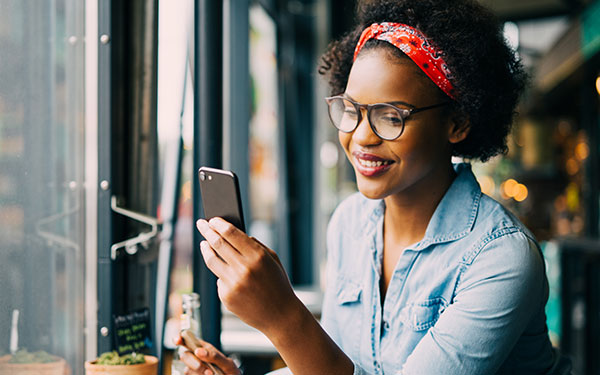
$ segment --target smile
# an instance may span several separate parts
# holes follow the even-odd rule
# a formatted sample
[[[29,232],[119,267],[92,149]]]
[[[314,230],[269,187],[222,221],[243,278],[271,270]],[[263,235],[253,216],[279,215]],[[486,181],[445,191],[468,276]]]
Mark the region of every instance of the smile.
[[[395,161],[384,159],[376,155],[357,152],[353,152],[354,160],[355,160],[354,164],[357,172],[364,176],[369,177],[374,177],[382,174],[386,172]]]
[[[380,167],[384,165],[388,165],[391,164],[391,161],[371,161],[358,158],[357,157],[357,161],[364,167],[370,168],[379,167]]]

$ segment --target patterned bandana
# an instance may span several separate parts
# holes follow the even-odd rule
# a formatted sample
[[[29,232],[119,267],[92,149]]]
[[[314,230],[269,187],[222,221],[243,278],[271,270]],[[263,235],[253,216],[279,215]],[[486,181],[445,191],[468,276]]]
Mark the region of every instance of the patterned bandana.
[[[443,59],[444,53],[431,44],[428,40],[419,30],[404,24],[387,22],[379,23],[374,23],[365,29],[360,38],[355,49],[354,56],[354,61],[365,43],[371,39],[375,39],[388,42],[398,48],[417,64],[432,81],[446,94],[451,98],[455,100],[455,89],[450,80],[453,77],[446,63]]]

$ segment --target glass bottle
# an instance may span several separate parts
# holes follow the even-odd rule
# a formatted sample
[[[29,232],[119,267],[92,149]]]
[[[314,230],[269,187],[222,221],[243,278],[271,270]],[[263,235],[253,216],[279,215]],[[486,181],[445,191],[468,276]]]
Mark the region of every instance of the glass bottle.
[[[182,294],[182,312],[180,319],[180,324],[181,330],[188,329],[192,331],[197,337],[201,337],[200,301],[200,296],[196,293]],[[171,367],[171,375],[184,375],[185,365],[180,358],[179,351],[179,347],[175,350]]]

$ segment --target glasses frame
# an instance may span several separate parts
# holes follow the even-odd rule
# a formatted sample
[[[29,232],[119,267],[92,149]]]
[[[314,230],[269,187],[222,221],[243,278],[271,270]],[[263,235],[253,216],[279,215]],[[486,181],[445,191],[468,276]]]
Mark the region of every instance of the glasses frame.
[[[384,140],[394,140],[400,137],[403,133],[407,118],[416,113],[440,107],[452,103],[448,101],[424,107],[407,109],[398,107],[390,103],[362,104],[340,95],[330,97],[326,97],[325,100],[328,105],[328,113],[330,120],[335,128],[340,131],[346,133],[350,133],[354,132],[362,120],[362,109],[366,109],[368,122],[371,129],[378,137]],[[375,127],[371,118],[372,109],[376,107],[383,107],[389,107],[395,109],[400,114],[401,122],[401,128],[399,134],[393,137],[385,137],[380,134]],[[337,127],[331,115],[331,105],[333,101],[338,99],[342,99],[351,103],[355,108],[358,115],[356,125],[350,130],[343,130]]]

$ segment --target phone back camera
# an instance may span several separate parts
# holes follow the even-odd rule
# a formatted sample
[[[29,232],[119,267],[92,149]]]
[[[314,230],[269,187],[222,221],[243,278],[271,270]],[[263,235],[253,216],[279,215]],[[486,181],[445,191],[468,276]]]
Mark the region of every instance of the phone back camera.
[[[206,176],[205,172],[200,172],[200,179],[201,181],[205,181],[206,180]]]

